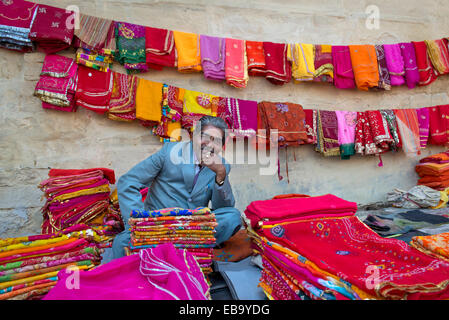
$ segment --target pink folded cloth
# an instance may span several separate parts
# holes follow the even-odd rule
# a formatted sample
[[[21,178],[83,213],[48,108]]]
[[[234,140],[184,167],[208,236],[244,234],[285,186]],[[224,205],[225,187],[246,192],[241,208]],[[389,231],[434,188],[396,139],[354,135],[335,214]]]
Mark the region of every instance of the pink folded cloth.
[[[171,244],[163,244],[153,248],[140,250],[139,253],[113,260],[94,269],[88,271],[80,270],[77,289],[67,288],[67,283],[71,283],[69,277],[73,277],[73,273],[65,269],[58,272],[58,282],[43,299],[46,300],[206,300],[210,299],[209,287],[199,266],[192,254],[185,250],[177,249]]]

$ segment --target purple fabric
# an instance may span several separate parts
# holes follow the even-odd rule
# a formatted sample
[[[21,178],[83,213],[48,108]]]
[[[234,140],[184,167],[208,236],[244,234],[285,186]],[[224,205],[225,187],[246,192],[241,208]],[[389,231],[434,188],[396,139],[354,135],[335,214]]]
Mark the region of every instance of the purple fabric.
[[[427,140],[428,142],[430,124],[429,119],[429,110],[426,106],[425,108],[421,108],[416,110],[418,119],[419,126],[420,142],[420,147],[424,149],[427,145]]]
[[[225,80],[225,51],[226,39],[224,38],[213,37],[213,36],[200,35],[200,42],[201,62],[204,75],[206,79],[215,80]]]
[[[352,67],[352,63],[349,48],[349,46],[332,46],[332,58],[334,66],[334,83],[335,87],[342,89],[348,89],[356,87],[354,78],[355,79]]]
[[[140,250],[139,254],[135,254],[116,259],[88,271],[83,270],[79,271],[79,284],[78,289],[68,288],[66,283],[72,283],[73,273],[65,269],[58,272],[58,282],[43,299],[46,300],[174,300],[209,300],[209,288],[195,258],[189,252],[175,248],[172,244],[163,244],[153,248]]]
[[[390,81],[392,86],[399,86],[405,84],[404,74],[405,76],[404,63],[402,56],[401,49],[399,44],[386,44],[388,45],[383,45],[384,49],[387,66],[390,74]]]
[[[419,84],[420,78],[415,51],[413,43],[400,43],[401,53],[404,61],[405,73],[405,78],[407,86],[411,89],[416,87]]]

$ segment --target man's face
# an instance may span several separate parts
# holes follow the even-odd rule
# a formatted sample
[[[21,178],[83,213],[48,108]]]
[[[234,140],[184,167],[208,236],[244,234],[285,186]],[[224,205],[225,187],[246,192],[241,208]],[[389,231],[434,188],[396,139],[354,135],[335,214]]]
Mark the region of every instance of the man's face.
[[[193,137],[194,147],[197,158],[200,162],[206,157],[208,157],[214,154],[217,155],[221,153],[223,148],[222,144],[223,138],[223,134],[222,130],[213,126],[204,126],[200,134],[195,133]]]

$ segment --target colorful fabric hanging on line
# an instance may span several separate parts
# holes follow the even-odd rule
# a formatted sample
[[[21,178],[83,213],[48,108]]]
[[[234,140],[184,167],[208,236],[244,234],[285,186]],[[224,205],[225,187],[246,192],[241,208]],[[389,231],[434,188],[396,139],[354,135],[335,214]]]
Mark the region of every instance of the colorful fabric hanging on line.
[[[232,98],[226,98],[226,102],[227,110],[230,116],[230,127],[232,130],[232,135],[241,138],[246,137],[250,138],[256,135],[257,129],[257,119],[258,105],[256,101],[245,100]]]
[[[77,87],[75,97],[77,106],[81,106],[85,108],[100,114],[103,114],[108,111],[111,96],[113,88],[113,76],[110,70],[104,72],[81,65],[79,65],[77,79]]]
[[[115,29],[116,45],[117,49],[115,53],[115,59],[124,66],[128,73],[137,72],[135,73],[148,71],[148,66],[146,62],[146,55],[145,51],[146,39],[145,28],[144,26],[123,22],[115,22]]]
[[[419,42],[412,42],[414,46],[418,70],[420,79],[419,80],[419,85],[421,86],[428,85],[435,81],[438,77],[435,69],[434,69],[427,52],[427,47],[426,42],[423,41]]]
[[[248,67],[245,41],[236,39],[226,38],[226,51],[225,70],[225,74],[226,82],[230,85],[237,88],[245,88],[249,79],[248,72]]]
[[[176,50],[174,36],[172,31],[164,29],[149,27],[145,27],[145,36],[146,40],[145,45],[146,57],[146,61],[149,67],[153,69],[160,70],[165,66],[168,67],[176,67]]]
[[[287,51],[287,59],[291,62],[292,66],[291,68],[292,76],[295,82],[306,81],[312,81],[315,75],[315,67],[314,63],[315,57],[315,47],[311,44],[296,43],[294,44],[288,44]]]
[[[80,13],[79,16],[79,28],[75,28],[74,33],[73,47],[82,48],[97,52],[103,51],[111,54],[116,50],[115,41],[115,26],[113,21]]]
[[[225,80],[225,72],[226,50],[226,39],[222,38],[204,35],[200,35],[200,40],[201,64],[203,72],[205,78],[209,80],[214,80],[218,81]]]
[[[344,159],[348,159],[355,154],[355,135],[357,120],[357,112],[345,111],[335,111],[337,119],[338,127],[338,141],[340,150],[341,158]]]
[[[116,72],[112,72],[113,78],[113,88],[109,104],[108,117],[109,119],[114,120],[130,122],[136,119],[136,95],[138,78],[133,75],[122,74]]]
[[[377,57],[375,47],[372,45],[350,45],[349,48],[352,66],[354,74],[356,86],[360,90],[366,91],[370,88],[377,87],[379,83],[379,70],[377,62]]]
[[[139,78],[136,93],[136,118],[145,121],[149,122],[153,125],[157,125],[161,120],[161,116],[162,88],[163,84],[161,83],[155,82],[141,78]]]
[[[350,89],[355,88],[354,73],[352,67],[350,52],[348,46],[332,46],[332,56],[334,67],[334,84],[336,88],[343,89]]]
[[[378,89],[385,90],[391,90],[391,86],[390,77],[386,61],[384,49],[382,45],[375,45],[375,48],[377,57],[379,72],[379,80]]]
[[[415,50],[413,43],[400,43],[401,52],[404,60],[405,75],[405,79],[408,89],[412,89],[419,85],[420,79],[419,71],[418,69]]]
[[[320,82],[333,83],[334,73],[334,66],[332,58],[332,46],[328,45],[315,45],[314,49],[315,51],[315,56],[314,63],[315,71],[313,81]]]
[[[47,5],[39,4],[29,34],[29,39],[37,43],[39,51],[41,50],[47,54],[54,53],[69,48],[72,43],[74,34],[75,16],[75,12]]]
[[[173,32],[177,54],[177,67],[179,72],[188,73],[197,72],[202,71],[201,60],[200,40],[200,36],[196,34],[192,33],[188,33],[179,31],[173,31]]]
[[[265,76],[266,72],[266,68],[264,48],[263,42],[253,41],[246,41],[246,47],[248,66],[248,74],[252,76]]]
[[[291,64],[288,60],[287,53],[288,46],[285,44],[269,42],[263,42],[263,47],[265,58],[265,63],[266,71],[265,78],[272,83],[276,85],[282,85],[286,83],[290,82],[292,74],[291,73]]]

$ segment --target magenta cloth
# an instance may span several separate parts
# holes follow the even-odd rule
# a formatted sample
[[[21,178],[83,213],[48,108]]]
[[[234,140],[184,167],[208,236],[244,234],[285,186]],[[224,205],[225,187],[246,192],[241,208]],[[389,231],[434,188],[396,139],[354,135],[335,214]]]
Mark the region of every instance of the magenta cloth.
[[[410,89],[414,88],[419,84],[420,78],[414,45],[411,43],[400,43],[401,53],[404,61],[405,73],[405,80],[407,85]]]
[[[225,63],[226,39],[212,36],[200,35],[200,42],[201,62],[204,75],[206,79],[215,80],[225,80]]]
[[[119,258],[88,271],[83,270],[79,272],[79,289],[68,289],[66,283],[73,274],[65,269],[58,272],[58,282],[43,299],[46,300],[205,300],[209,299],[209,287],[194,257],[189,252],[175,248],[172,244],[163,244],[151,249],[141,249],[139,253]]]
[[[390,80],[392,86],[399,86],[405,84],[405,80],[404,76],[405,74],[404,65],[404,61],[402,56],[401,49],[399,44],[387,44],[383,45],[384,49],[387,66],[390,74]]]
[[[279,221],[285,222],[291,219],[299,218],[303,219],[310,216],[316,218],[322,216],[330,217],[352,215],[357,211],[357,204],[337,197],[331,194],[321,196],[304,198],[295,198],[275,199],[254,201],[249,204],[244,212],[246,216],[251,222],[253,228],[262,220],[272,223]]]
[[[20,0],[9,0],[0,2],[0,47],[23,52],[28,52],[33,51],[34,47],[31,41],[28,37],[35,12],[37,7],[36,3]]]
[[[355,83],[355,79],[352,67],[352,63],[349,48],[349,46],[332,46],[332,58],[334,66],[334,83],[335,87],[342,89],[350,89],[356,87]]]
[[[38,43],[38,48],[39,48],[46,53],[54,53],[70,47],[74,36],[75,16],[75,12],[64,9],[46,5],[39,4],[36,13],[35,17],[30,29],[29,39]]]
[[[77,83],[76,78],[78,70],[78,66],[73,59],[54,54],[50,54],[45,57],[40,76],[40,78],[36,85],[34,95],[38,96],[43,102],[41,107],[48,109],[53,109],[72,112],[76,111],[75,100],[75,94]]]
[[[429,130],[430,126],[429,117],[429,108],[425,107],[416,110],[418,119],[419,126],[420,142],[420,146],[421,148],[425,148],[427,146],[427,142],[429,137]]]
[[[226,98],[226,102],[229,114],[231,114],[232,127],[233,133],[236,137],[252,137],[256,134],[257,128],[257,119],[258,103],[255,101],[246,100],[231,98]]]

